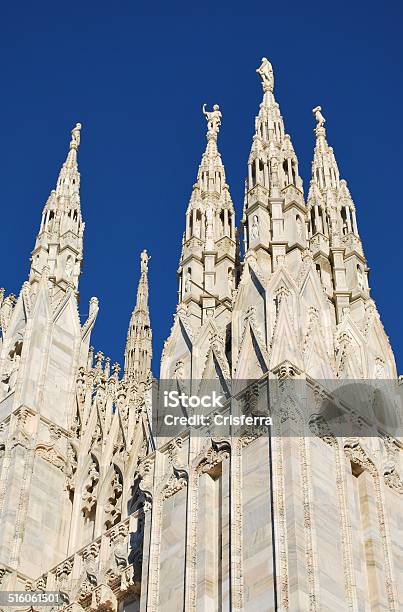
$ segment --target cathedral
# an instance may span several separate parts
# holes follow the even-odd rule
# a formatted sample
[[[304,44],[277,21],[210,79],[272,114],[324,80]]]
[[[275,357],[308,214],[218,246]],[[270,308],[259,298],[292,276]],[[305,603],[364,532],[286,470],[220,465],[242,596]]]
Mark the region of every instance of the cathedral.
[[[203,612],[402,611],[403,607],[403,481],[402,380],[368,283],[368,266],[361,241],[355,204],[328,140],[321,107],[314,108],[315,138],[310,187],[304,195],[296,154],[274,95],[274,76],[270,62],[265,57],[256,72],[263,88],[247,164],[243,215],[238,226],[218,142],[222,116],[218,105],[203,111],[207,122],[206,144],[184,216],[182,246],[178,271],[178,303],[170,332],[163,349],[159,375],[151,373],[152,335],[148,304],[148,253],[141,252],[137,299],[129,322],[123,369],[90,344],[98,310],[98,298],[91,298],[86,321],[79,318],[78,303],[84,232],[78,165],[81,124],[74,127],[66,159],[43,210],[27,276],[18,296],[0,293],[0,592],[23,592],[18,609],[40,610],[29,594],[59,593],[60,598],[53,608],[77,612]],[[177,389],[205,389],[214,381],[225,396],[223,412],[272,415],[270,427],[221,432],[190,426],[160,433],[157,426],[164,411],[158,398],[163,380]],[[355,382],[371,389],[360,410],[357,394],[342,399],[338,390]],[[325,416],[333,404],[352,426],[347,432]],[[388,401],[379,400],[385,388]]]

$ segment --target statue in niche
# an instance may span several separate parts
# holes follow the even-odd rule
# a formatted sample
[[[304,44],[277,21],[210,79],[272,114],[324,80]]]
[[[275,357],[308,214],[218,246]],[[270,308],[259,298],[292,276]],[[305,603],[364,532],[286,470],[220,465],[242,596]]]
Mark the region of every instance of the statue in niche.
[[[188,268],[185,275],[185,292],[190,292],[191,290],[191,270],[192,269]]]
[[[320,106],[316,106],[312,111],[314,115],[317,125],[318,128],[322,128],[324,125],[326,121],[321,111],[322,110]]]
[[[213,237],[213,223],[214,215],[213,210],[211,206],[209,206],[206,210],[206,239],[212,239]]]
[[[298,215],[296,222],[297,230],[297,234],[299,238],[303,238],[303,225],[300,217]]]
[[[257,215],[254,215],[253,217],[251,231],[251,236],[254,240],[255,239],[259,238],[259,219]]]
[[[73,259],[71,255],[70,254],[67,258],[65,265],[65,273],[67,278],[70,278],[72,274],[74,265],[73,263]]]
[[[23,341],[19,340],[15,342],[13,349],[9,353],[8,358],[6,362],[1,380],[2,385],[4,394],[6,394],[13,390],[15,386],[18,374],[20,363],[22,347],[22,342]]]
[[[233,270],[232,268],[228,268],[228,286],[230,294],[231,294],[234,288],[234,277]]]
[[[261,65],[257,68],[256,73],[260,76],[264,92],[270,91],[272,92],[274,88],[274,76],[272,66],[268,59],[264,56],[261,61]]]
[[[206,117],[208,129],[209,133],[217,135],[219,131],[221,124],[222,113],[220,112],[218,104],[214,104],[212,111],[206,111],[206,104],[203,104],[202,110],[205,117]]]

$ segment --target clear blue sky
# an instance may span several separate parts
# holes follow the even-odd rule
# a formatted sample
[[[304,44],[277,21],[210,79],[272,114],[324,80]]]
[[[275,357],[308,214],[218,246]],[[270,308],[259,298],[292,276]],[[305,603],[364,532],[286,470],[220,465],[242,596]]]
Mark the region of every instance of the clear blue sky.
[[[262,91],[254,71],[263,55],[267,55],[273,64],[276,82],[275,93],[298,156],[306,190],[314,146],[312,108],[321,103],[327,122],[328,140],[334,148],[342,176],[347,179],[357,207],[359,227],[371,272],[370,285],[403,374],[402,310],[402,126],[402,9],[400,3],[360,2],[305,3],[289,1],[278,3],[207,3],[152,3],[152,10],[136,2],[82,2],[2,3],[0,19],[1,141],[0,153],[1,203],[0,285],[17,294],[27,276],[30,256],[44,204],[66,154],[71,129],[78,120],[83,124],[79,161],[82,182],[81,199],[86,228],[80,311],[84,317],[92,294],[100,298],[100,313],[93,338],[95,348],[122,362],[127,326],[134,301],[139,273],[138,253],[146,247],[152,257],[150,264],[150,298],[154,345],[154,373],[158,375],[161,346],[169,333],[176,304],[176,274],[186,208],[205,141],[205,122],[199,107],[218,102],[224,115],[219,144],[239,222],[247,157]]]

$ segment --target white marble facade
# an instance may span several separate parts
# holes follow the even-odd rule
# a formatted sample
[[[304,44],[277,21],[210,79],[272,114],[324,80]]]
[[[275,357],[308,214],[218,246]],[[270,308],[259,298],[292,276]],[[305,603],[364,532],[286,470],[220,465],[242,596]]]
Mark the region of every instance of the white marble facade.
[[[0,590],[61,591],[68,610],[171,611],[403,611],[403,439],[382,427],[382,419],[400,426],[402,386],[390,344],[369,291],[368,268],[358,230],[356,208],[345,179],[341,179],[333,150],[328,144],[322,108],[314,108],[316,138],[309,189],[305,198],[295,151],[274,96],[274,77],[271,63],[264,57],[257,72],[264,87],[248,161],[243,214],[239,229],[217,142],[223,116],[218,106],[203,110],[207,123],[207,141],[187,209],[178,276],[178,305],[161,360],[160,377],[185,385],[187,380],[232,380],[232,404],[261,402],[266,381],[279,381],[279,395],[289,388],[270,437],[255,432],[223,437],[193,436],[189,430],[171,439],[154,439],[151,427],[151,331],[148,307],[148,254],[142,251],[136,304],[129,325],[123,370],[89,345],[98,310],[98,299],[90,299],[88,319],[80,321],[77,302],[83,250],[84,225],[81,213],[77,154],[80,144],[80,123],[73,129],[69,151],[55,187],[46,203],[30,264],[29,276],[18,296],[0,294]],[[319,420],[307,423],[298,407],[301,400],[287,385],[297,380],[312,413],[333,395],[332,383],[354,379],[388,381],[393,398],[390,415],[372,399],[367,408],[378,424],[376,435],[365,435],[365,425],[356,417],[364,435],[337,436]]]

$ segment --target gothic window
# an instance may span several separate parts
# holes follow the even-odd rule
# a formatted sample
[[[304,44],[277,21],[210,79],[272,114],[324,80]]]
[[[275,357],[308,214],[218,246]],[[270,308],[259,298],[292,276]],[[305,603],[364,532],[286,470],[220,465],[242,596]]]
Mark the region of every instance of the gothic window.
[[[252,186],[256,185],[256,167],[255,163],[252,162],[251,166],[252,176]]]
[[[292,181],[292,182],[295,187],[296,185],[296,171],[295,162],[293,159],[291,162]]]
[[[284,175],[284,186],[288,185],[289,184],[288,169],[288,163],[286,158],[283,162],[283,166],[282,164]]]
[[[224,210],[221,210],[219,217],[220,218],[220,222],[221,234],[219,235],[223,236],[224,234]]]
[[[198,209],[197,208],[196,214],[195,233],[195,235],[199,238],[201,238],[201,218],[202,220],[201,211]]]
[[[318,206],[318,226],[317,231],[318,231],[323,233],[323,214],[322,207],[320,206]]]
[[[316,234],[317,230],[316,223],[314,207],[312,207],[310,211],[311,223],[311,231],[312,235]]]
[[[348,233],[347,216],[346,208],[344,205],[341,210],[342,224],[342,231],[343,235],[346,235]]]

